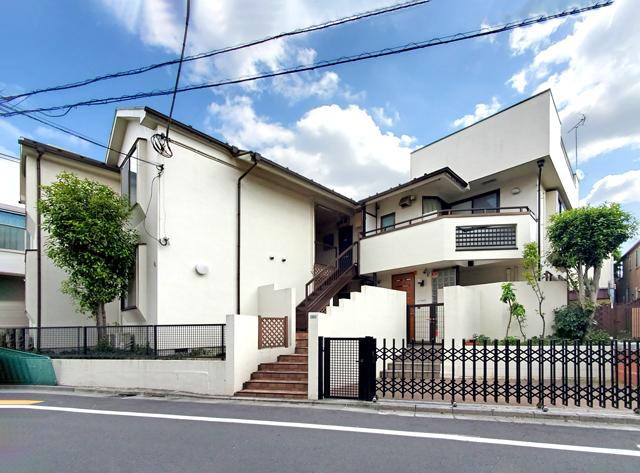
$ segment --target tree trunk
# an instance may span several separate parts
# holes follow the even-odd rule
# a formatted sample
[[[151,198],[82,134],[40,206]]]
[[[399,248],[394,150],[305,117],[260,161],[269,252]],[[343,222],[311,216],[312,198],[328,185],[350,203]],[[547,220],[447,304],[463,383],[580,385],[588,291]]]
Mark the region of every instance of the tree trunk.
[[[509,319],[506,331],[505,340],[506,338],[507,340],[510,327],[512,320],[512,316],[511,303],[509,303]]]
[[[542,311],[542,300],[540,300],[539,303],[539,314],[542,319],[542,338],[544,339],[545,336],[546,324],[545,318]]]
[[[586,302],[585,289],[584,283],[585,283],[584,279],[584,275],[582,271],[582,264],[578,264],[577,268],[578,286],[578,300],[581,306],[584,307]]]
[[[596,305],[599,288],[599,281],[601,274],[602,268],[601,264],[594,268],[594,275],[593,280],[591,286],[591,291],[590,295],[591,303],[594,307]]]

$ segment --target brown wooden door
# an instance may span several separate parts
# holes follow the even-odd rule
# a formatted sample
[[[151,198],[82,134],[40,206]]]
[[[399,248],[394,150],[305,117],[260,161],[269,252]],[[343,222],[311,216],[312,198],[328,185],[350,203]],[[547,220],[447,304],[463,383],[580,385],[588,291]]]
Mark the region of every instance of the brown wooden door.
[[[392,289],[405,292],[408,305],[415,305],[415,273],[409,273],[394,275],[392,277]],[[408,331],[409,339],[407,343],[411,342],[415,336],[415,309],[411,308],[409,312],[409,316],[408,325],[409,323]]]

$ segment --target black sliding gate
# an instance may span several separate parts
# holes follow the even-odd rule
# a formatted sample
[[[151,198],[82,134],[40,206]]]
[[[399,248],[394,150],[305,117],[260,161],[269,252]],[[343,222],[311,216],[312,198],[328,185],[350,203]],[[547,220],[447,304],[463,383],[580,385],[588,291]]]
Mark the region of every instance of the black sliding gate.
[[[328,398],[338,398],[371,401],[375,395],[376,385],[375,369],[376,365],[376,341],[373,337],[357,338],[341,338],[319,337],[319,399]]]

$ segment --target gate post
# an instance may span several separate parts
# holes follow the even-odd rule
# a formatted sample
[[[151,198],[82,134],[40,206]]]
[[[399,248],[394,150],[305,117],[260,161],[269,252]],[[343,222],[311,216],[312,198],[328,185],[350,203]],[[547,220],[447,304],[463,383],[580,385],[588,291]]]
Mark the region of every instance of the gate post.
[[[330,384],[330,352],[331,354],[330,346],[331,338],[327,337],[328,338],[324,338],[324,353],[323,370],[324,368],[323,383],[324,386],[323,391],[323,398],[325,393],[327,393],[327,397],[331,395]]]
[[[323,387],[324,389],[323,378],[323,355],[324,341],[324,337],[320,336],[318,338],[318,399],[321,400],[324,398],[323,394],[324,392]]]
[[[375,394],[375,385],[376,381],[375,370],[376,366],[375,359],[376,340],[371,337],[360,338],[359,345],[359,400],[372,401]]]

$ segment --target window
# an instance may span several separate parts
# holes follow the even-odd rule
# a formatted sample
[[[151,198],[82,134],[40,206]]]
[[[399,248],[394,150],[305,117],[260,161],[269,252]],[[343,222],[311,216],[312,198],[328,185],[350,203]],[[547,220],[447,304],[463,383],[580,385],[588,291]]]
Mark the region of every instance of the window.
[[[426,214],[441,210],[442,208],[441,202],[439,199],[428,197],[422,197],[422,215]]]
[[[636,250],[635,255],[635,265],[636,267],[640,266],[640,250]]]
[[[137,202],[137,172],[138,160],[136,159],[137,151],[137,147],[134,147],[121,166],[121,191],[122,195],[128,195],[130,207],[133,207]]]
[[[448,269],[443,269],[436,271],[432,272],[432,302],[437,304],[438,300],[438,289],[443,289],[444,287],[455,286],[457,283],[457,268],[450,268]]]
[[[381,217],[381,230],[384,231],[392,230],[395,226],[395,213],[391,213]]]
[[[137,308],[137,286],[138,272],[139,250],[139,246],[136,249],[136,260],[134,273],[133,277],[129,279],[128,286],[127,296],[121,300],[121,310],[128,310]]]
[[[25,229],[25,215],[6,211],[0,211],[0,248],[23,251],[28,245],[28,235]]]
[[[452,204],[451,209],[456,211],[452,213],[455,215],[477,213],[484,213],[484,209],[491,209],[485,211],[488,213],[496,213],[497,211],[495,208],[499,207],[499,191],[494,191],[489,193],[477,196],[470,199]]]
[[[558,198],[558,213],[560,214],[567,210],[565,206],[560,198]]]

